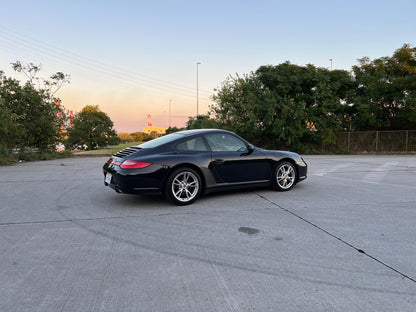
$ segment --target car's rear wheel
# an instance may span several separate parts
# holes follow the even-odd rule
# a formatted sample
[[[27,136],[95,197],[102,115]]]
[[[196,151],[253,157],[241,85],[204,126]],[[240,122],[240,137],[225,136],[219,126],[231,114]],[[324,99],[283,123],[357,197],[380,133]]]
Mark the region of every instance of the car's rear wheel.
[[[296,169],[294,165],[290,162],[285,161],[280,163],[279,163],[276,169],[274,177],[273,185],[274,189],[278,190],[279,191],[287,191],[293,188],[296,183],[297,175]]]
[[[173,171],[167,180],[165,188],[166,197],[174,203],[178,205],[187,205],[192,203],[198,198],[201,193],[201,189],[202,185],[200,176],[196,171],[190,168],[179,168]]]

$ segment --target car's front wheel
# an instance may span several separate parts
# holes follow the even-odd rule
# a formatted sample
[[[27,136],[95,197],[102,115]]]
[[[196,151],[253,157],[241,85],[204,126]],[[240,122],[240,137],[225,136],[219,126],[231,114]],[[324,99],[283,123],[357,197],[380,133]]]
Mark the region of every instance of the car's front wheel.
[[[198,173],[194,170],[190,168],[178,168],[172,172],[167,180],[165,188],[166,197],[174,203],[178,205],[187,205],[192,203],[198,198],[201,193],[202,184],[201,183],[201,179]]]
[[[276,169],[274,177],[273,185],[274,189],[278,190],[279,191],[287,191],[294,187],[296,183],[297,174],[295,166],[290,162],[285,161],[280,163],[279,163]]]

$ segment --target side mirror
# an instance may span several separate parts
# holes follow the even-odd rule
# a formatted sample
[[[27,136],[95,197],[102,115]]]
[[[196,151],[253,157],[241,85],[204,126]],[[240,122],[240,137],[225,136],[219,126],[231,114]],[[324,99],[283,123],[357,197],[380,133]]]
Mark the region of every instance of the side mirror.
[[[255,147],[253,145],[249,144],[246,145],[248,153],[249,154],[251,154],[255,149]]]

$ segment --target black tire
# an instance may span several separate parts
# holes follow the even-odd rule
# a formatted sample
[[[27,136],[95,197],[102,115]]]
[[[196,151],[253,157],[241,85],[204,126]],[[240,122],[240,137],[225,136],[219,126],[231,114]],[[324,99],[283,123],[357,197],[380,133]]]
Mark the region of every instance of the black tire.
[[[182,167],[175,170],[171,173],[166,182],[165,189],[165,194],[168,199],[172,202],[177,205],[188,205],[194,202],[200,195],[202,190],[202,186],[201,179],[198,173],[194,170],[190,168],[186,167]]]
[[[291,189],[295,186],[297,179],[297,172],[295,167],[291,162],[286,161],[279,163],[278,166],[277,165],[273,178],[273,188],[278,191],[287,191]]]

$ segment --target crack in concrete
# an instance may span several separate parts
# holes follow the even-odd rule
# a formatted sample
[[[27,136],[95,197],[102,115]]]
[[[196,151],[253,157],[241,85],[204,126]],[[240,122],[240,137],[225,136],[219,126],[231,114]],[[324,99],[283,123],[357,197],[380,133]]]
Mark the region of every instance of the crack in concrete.
[[[358,252],[363,254],[373,260],[393,271],[405,278],[415,283],[416,283],[416,279],[404,273],[373,256],[367,253],[363,250],[357,247],[332,233],[328,231],[316,224],[310,221],[290,210],[272,201],[260,194],[255,194],[259,197],[280,209],[290,214],[323,232],[331,237],[336,239],[346,245],[354,249]]]

